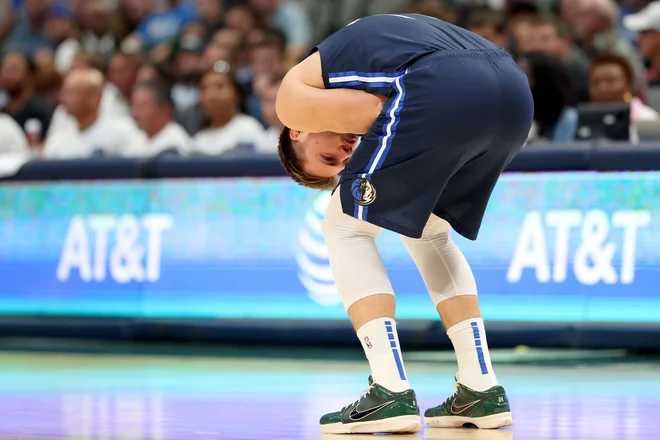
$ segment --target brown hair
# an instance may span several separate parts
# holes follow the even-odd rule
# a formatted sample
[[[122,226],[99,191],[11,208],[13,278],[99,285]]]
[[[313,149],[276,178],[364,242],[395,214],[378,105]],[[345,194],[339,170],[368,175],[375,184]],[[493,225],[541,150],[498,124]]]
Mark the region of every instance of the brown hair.
[[[468,16],[465,25],[466,29],[489,27],[499,34],[504,34],[506,31],[505,16],[498,12],[487,10],[477,10]]]
[[[596,67],[603,65],[612,64],[618,65],[623,71],[627,81],[633,88],[635,80],[634,77],[634,73],[630,65],[626,59],[616,54],[612,53],[601,53],[593,59],[589,71],[589,76],[591,76]]]
[[[296,183],[309,188],[320,190],[332,190],[336,185],[337,181],[336,177],[320,177],[312,176],[304,172],[302,161],[296,151],[295,144],[290,135],[291,130],[284,126],[279,138],[278,151],[279,157],[285,171]]]
[[[528,21],[529,24],[534,27],[551,26],[554,28],[556,33],[559,38],[571,38],[571,32],[569,27],[567,23],[561,19],[551,15],[542,15],[529,18]]]

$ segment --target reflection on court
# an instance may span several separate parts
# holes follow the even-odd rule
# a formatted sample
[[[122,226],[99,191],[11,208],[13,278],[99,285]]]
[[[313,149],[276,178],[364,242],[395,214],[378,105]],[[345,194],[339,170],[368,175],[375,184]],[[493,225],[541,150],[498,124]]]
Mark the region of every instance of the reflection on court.
[[[357,362],[227,358],[63,355],[33,354],[25,355],[0,353],[0,436],[13,438],[186,440],[191,439],[309,439],[374,440],[374,436],[352,435],[339,437],[321,434],[316,421],[322,413],[335,410],[356,399],[366,386],[366,363]],[[606,439],[627,440],[655,439],[660,429],[660,371],[657,364],[625,363],[596,365],[547,367],[498,365],[498,378],[507,388],[514,413],[514,429],[490,431],[471,429],[450,430],[430,428],[416,435],[388,436],[388,440],[412,439],[463,440]],[[452,392],[453,365],[411,362],[406,366],[423,408],[439,404]]]

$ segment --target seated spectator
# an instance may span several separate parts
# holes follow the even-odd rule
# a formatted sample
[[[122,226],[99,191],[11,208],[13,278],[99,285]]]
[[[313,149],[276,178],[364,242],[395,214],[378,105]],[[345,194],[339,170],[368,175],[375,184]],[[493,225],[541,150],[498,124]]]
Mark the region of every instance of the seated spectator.
[[[251,0],[250,3],[261,15],[264,19],[265,23],[281,31],[286,35],[287,47],[288,60],[297,60],[306,55],[312,45],[311,24],[309,14],[305,7],[296,1],[288,0]]]
[[[212,33],[224,26],[224,22],[222,2],[217,0],[195,0],[195,4],[197,12],[197,20],[203,24]]]
[[[53,44],[54,52],[53,60],[58,72],[62,75],[68,71],[73,60],[76,54],[81,50],[81,46],[78,40],[78,32],[73,9],[64,3],[58,2],[50,6],[45,26],[46,33]]]
[[[119,36],[117,31],[114,27],[114,19],[115,11],[111,2],[104,0],[85,0],[81,4],[78,16],[79,18],[82,31],[80,37],[81,48],[86,52],[100,55],[106,60],[119,46]]]
[[[194,136],[194,152],[209,155],[218,155],[232,151],[255,151],[261,143],[264,135],[263,127],[256,119],[241,113],[241,90],[225,63],[203,75],[200,81],[201,101],[201,108],[207,119],[207,127]]]
[[[276,112],[276,98],[282,80],[282,76],[270,79],[269,83],[265,84],[261,91],[261,113],[265,124],[267,128],[262,142],[258,148],[258,152],[267,154],[271,153],[276,154],[280,134],[284,126],[279,119]]]
[[[124,109],[123,113],[130,116],[130,107],[129,103],[131,98],[131,94],[136,81],[139,64],[137,60],[132,56],[124,52],[118,51],[111,56],[109,61],[106,75],[108,84],[114,86],[116,98],[120,106]]]
[[[264,87],[266,87],[273,77],[283,76],[286,72],[285,65],[285,45],[282,40],[273,37],[269,38],[267,38],[251,47],[249,52],[249,56],[251,75],[251,82],[249,88],[249,94],[246,100],[247,109],[249,114],[263,122],[260,106],[259,97],[262,93]]]
[[[551,16],[541,16],[530,19],[529,23],[531,27],[530,41],[531,51],[547,53],[559,59],[566,67],[570,76],[572,88],[575,97],[578,102],[585,102],[589,100],[589,96],[587,78],[590,62],[586,56],[574,43],[567,24],[560,20]]]
[[[39,124],[39,134],[37,142],[41,142],[46,137],[53,115],[54,107],[36,94],[35,86],[37,75],[37,69],[31,59],[21,52],[9,52],[2,59],[0,66],[0,87],[8,94],[8,100],[3,110],[6,114],[10,116],[24,129],[27,121],[34,120]]]
[[[469,16],[466,25],[466,29],[482,37],[503,48],[507,48],[509,44],[506,31],[505,18],[501,13],[487,10],[477,11]]]
[[[145,155],[152,156],[173,152],[183,155],[188,153],[192,143],[192,139],[181,126],[173,121],[174,109],[174,104],[171,98],[170,88],[161,83],[137,83],[132,95],[132,107],[133,115],[139,128],[144,131],[149,139],[144,147]]]
[[[645,105],[638,97],[634,96],[634,75],[632,69],[625,59],[617,55],[604,53],[600,55],[593,60],[589,74],[589,82],[591,102],[596,103],[630,103],[630,143],[638,143],[639,135],[635,122],[652,121],[660,121],[660,114],[653,109]]]
[[[655,1],[638,13],[629,15],[624,18],[624,25],[630,30],[638,33],[638,43],[640,52],[643,59],[647,62],[649,67],[646,76],[646,80],[649,85],[655,86],[660,85],[660,1]]]
[[[34,84],[37,95],[42,98],[47,105],[54,110],[59,102],[59,94],[62,82],[62,78],[53,62],[39,66]]]
[[[200,69],[204,47],[204,43],[200,39],[193,35],[187,35],[181,37],[176,43],[169,60],[173,63],[173,72],[176,82],[172,91],[175,104],[178,110],[182,111],[194,105],[199,102],[199,95],[198,82],[200,74]]]
[[[45,142],[44,158],[68,159],[94,157],[126,157],[141,156],[143,151],[146,140],[145,135],[124,117],[115,117],[102,114],[101,109],[101,103],[103,94],[104,80],[102,73],[96,69],[74,69],[64,80],[61,96],[62,104],[68,114],[75,120],[75,125],[66,127],[49,135]]]
[[[630,103],[631,107],[631,121],[641,121],[658,120],[660,116],[655,110],[645,105],[639,98],[634,96],[633,73],[632,69],[624,57],[614,54],[603,53],[595,58],[592,62],[588,78],[589,78],[590,100],[594,103]]]
[[[645,75],[645,69],[641,59],[634,47],[617,33],[619,14],[619,7],[614,0],[562,0],[561,5],[562,18],[568,23],[582,50],[591,58],[602,52],[615,53],[626,58],[635,73],[636,83],[642,82]]]
[[[113,83],[107,81],[104,85],[100,111],[102,116],[125,118],[130,123],[135,123],[131,117],[130,107],[117,88]],[[48,136],[56,132],[75,129],[76,125],[75,118],[68,114],[64,105],[60,104],[56,108],[51,121],[50,128],[48,132]],[[78,69],[94,69],[99,70],[101,67],[101,63],[96,55],[85,52],[80,52],[75,56],[71,66],[71,71]]]
[[[227,28],[237,30],[240,37],[245,38],[252,30],[262,26],[263,24],[261,13],[249,4],[240,3],[231,7],[227,12],[225,17]]]
[[[16,173],[22,165],[29,161],[32,157],[26,136],[21,128],[12,117],[0,112],[0,177],[10,176]]]
[[[19,10],[16,24],[11,33],[4,41],[4,50],[17,51],[33,55],[42,48],[50,48],[51,42],[46,34],[44,27],[49,7],[49,2],[45,0],[25,0],[24,4]]]
[[[173,39],[190,23],[194,20],[196,15],[194,6],[188,2],[167,0],[168,7],[161,11],[156,11],[153,7],[154,0],[141,0],[142,3],[147,5],[147,11],[131,36],[139,40],[142,47],[148,50],[160,44]],[[142,11],[139,11],[136,16],[142,15]]]
[[[550,55],[541,53],[529,53],[519,58],[518,63],[528,76],[534,102],[534,120],[529,140],[545,139],[551,141],[566,142],[575,141],[578,124],[578,113],[575,107],[570,84],[570,80],[566,69],[559,60]]]

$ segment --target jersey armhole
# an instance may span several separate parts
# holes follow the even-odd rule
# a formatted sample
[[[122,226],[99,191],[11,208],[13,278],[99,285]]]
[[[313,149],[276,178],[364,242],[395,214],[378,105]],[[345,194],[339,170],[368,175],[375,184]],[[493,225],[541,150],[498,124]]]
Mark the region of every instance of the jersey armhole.
[[[324,62],[323,55],[320,50],[319,46],[315,46],[307,55],[304,59],[305,59],[317,52],[319,52],[319,56],[321,64],[321,72],[325,90],[326,89],[330,89],[331,87],[330,86],[328,74],[327,74]]]

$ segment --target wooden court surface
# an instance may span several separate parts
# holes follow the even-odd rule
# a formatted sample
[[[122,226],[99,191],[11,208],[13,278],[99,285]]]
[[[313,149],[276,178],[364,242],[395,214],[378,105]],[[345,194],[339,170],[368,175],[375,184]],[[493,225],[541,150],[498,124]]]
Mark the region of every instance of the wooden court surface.
[[[225,357],[30,353],[0,352],[0,439],[131,439],[162,440],[215,439],[379,439],[372,436],[323,436],[316,423],[324,412],[334,411],[357,399],[367,386],[367,363],[351,360],[301,360],[264,357]],[[417,435],[384,437],[389,440],[407,439],[488,440],[584,439],[615,440],[660,439],[660,363],[620,360],[587,363],[583,365],[495,365],[499,381],[506,387],[512,405],[514,428],[496,431],[427,429]],[[451,393],[455,366],[448,362],[423,362],[408,360],[408,375],[417,392],[422,409],[439,404]]]

